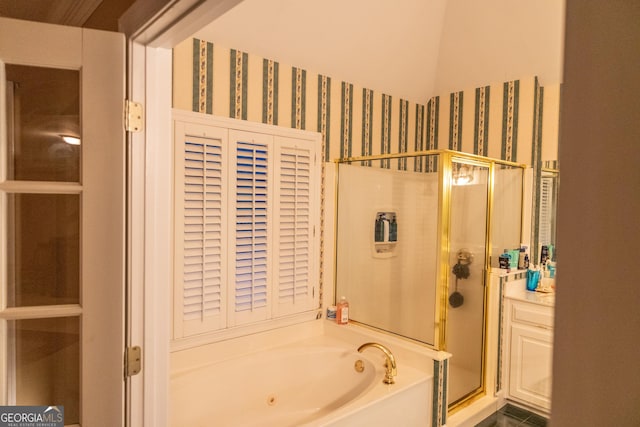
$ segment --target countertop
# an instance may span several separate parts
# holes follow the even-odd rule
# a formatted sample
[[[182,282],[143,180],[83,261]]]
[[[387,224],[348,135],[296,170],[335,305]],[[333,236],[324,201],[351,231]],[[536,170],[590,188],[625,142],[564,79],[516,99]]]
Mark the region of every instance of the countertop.
[[[555,292],[546,293],[535,291],[528,291],[526,288],[526,279],[516,280],[510,281],[504,284],[503,294],[504,298],[508,298],[514,300],[529,302],[536,304],[553,307],[555,304]]]

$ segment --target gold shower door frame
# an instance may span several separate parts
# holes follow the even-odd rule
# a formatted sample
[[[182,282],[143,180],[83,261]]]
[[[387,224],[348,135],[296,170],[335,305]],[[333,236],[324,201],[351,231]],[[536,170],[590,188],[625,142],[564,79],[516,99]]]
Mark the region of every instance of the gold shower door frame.
[[[486,340],[488,326],[486,320],[489,297],[488,283],[491,266],[491,248],[495,170],[498,165],[521,169],[523,176],[522,182],[521,219],[521,232],[520,241],[522,241],[522,226],[524,218],[524,171],[527,166],[523,164],[445,149],[439,149],[402,153],[398,153],[342,158],[334,160],[338,179],[337,166],[341,163],[363,162],[368,161],[405,158],[412,158],[424,156],[438,156],[438,181],[439,191],[438,230],[440,231],[437,244],[439,257],[437,274],[438,280],[436,291],[434,345],[421,344],[438,351],[447,351],[447,334],[446,329],[448,313],[448,298],[450,285],[449,274],[451,267],[449,261],[450,244],[452,175],[453,163],[463,164],[488,168],[487,197],[487,207],[485,243],[484,271],[483,324],[481,375],[481,384],[479,388],[469,393],[462,399],[449,406],[450,413],[465,406],[485,394],[486,374],[486,357],[487,353]],[[337,219],[338,183],[336,179],[335,196],[335,214]],[[334,237],[334,255],[337,255],[337,233]],[[334,286],[337,279],[334,271]]]

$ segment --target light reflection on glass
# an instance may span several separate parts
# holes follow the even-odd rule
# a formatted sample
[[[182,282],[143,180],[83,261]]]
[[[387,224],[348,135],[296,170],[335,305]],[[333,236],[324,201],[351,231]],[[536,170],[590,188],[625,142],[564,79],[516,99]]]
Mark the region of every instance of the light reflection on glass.
[[[7,179],[14,180],[79,182],[80,160],[80,145],[72,145],[63,141],[61,134],[79,138],[81,134],[80,119],[80,82],[79,71],[6,64],[8,150],[7,161]]]

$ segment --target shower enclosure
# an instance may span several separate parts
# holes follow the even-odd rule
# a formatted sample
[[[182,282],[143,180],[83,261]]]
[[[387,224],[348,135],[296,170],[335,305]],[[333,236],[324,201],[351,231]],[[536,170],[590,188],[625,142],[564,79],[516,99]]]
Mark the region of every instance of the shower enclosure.
[[[448,400],[452,408],[484,393],[484,372],[488,270],[492,267],[497,268],[499,255],[506,249],[517,249],[521,243],[524,165],[447,150],[431,150],[419,152],[337,159],[336,297],[346,296],[350,303],[350,319],[422,343],[429,347],[451,353],[448,380]]]

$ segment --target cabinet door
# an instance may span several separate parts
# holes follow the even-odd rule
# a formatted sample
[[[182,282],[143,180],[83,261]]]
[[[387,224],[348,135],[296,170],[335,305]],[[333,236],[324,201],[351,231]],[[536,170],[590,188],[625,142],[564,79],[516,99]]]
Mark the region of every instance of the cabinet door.
[[[509,393],[511,397],[547,410],[550,409],[552,366],[552,334],[551,330],[520,325],[512,323],[511,334],[511,350],[509,384]]]

